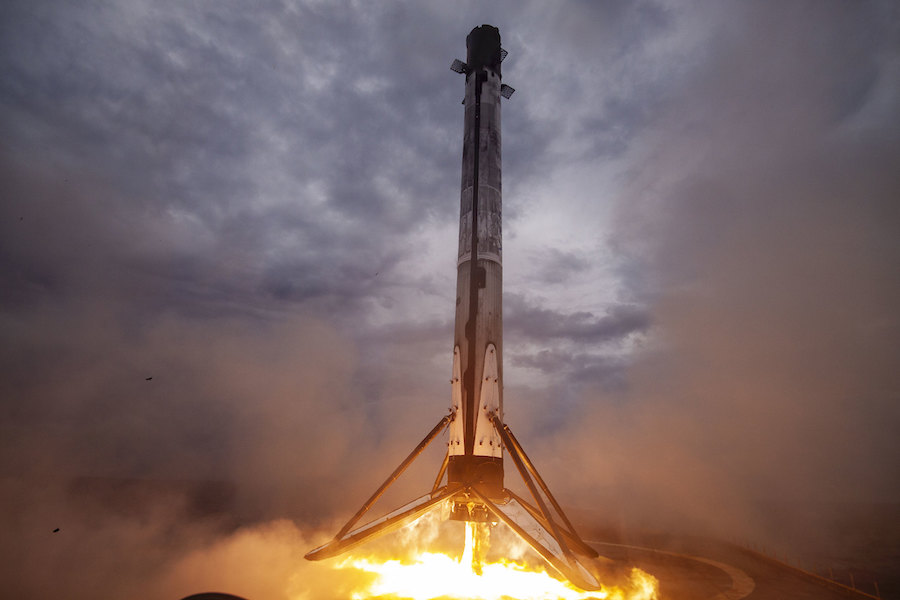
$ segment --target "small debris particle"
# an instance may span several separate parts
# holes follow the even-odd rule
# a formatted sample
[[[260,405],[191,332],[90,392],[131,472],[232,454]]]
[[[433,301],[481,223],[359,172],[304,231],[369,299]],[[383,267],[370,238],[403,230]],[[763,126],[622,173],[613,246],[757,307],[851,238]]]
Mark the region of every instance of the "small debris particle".
[[[53,533],[56,533],[60,531],[60,527],[59,529],[58,527],[53,530]]]
[[[154,378],[151,376],[150,377],[146,377],[145,380],[146,381],[150,381]]]

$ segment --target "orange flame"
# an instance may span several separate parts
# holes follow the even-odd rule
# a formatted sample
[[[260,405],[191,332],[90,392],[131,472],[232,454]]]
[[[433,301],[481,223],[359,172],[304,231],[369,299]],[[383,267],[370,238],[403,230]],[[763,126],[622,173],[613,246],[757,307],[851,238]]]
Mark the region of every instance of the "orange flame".
[[[658,600],[658,581],[652,576],[634,567],[625,587],[603,587],[600,591],[585,592],[564,581],[554,578],[543,570],[505,559],[489,562],[485,562],[487,526],[474,523],[467,523],[465,549],[458,559],[446,554],[434,552],[417,552],[408,560],[379,560],[374,557],[350,557],[334,566],[339,569],[353,569],[369,574],[368,583],[359,589],[353,590],[351,597],[356,600],[377,598],[383,600],[575,600]]]

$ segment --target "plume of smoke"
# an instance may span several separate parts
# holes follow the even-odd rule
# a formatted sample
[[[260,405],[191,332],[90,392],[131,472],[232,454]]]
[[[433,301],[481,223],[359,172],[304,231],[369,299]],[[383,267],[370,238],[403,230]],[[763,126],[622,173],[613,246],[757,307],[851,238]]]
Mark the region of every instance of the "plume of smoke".
[[[653,134],[635,147],[643,167],[632,173],[618,202],[615,247],[634,264],[627,275],[649,308],[653,327],[620,395],[599,390],[585,395],[584,409],[545,454],[558,458],[549,469],[586,505],[592,502],[629,524],[739,535],[746,539],[778,539],[784,546],[822,543],[838,533],[810,521],[826,505],[849,501],[896,501],[900,494],[897,429],[900,419],[900,373],[895,366],[900,350],[900,244],[898,236],[900,181],[893,166],[897,151],[896,40],[860,31],[885,33],[858,12],[844,25],[791,27],[770,11],[749,9],[746,22],[693,77],[683,99],[672,99],[652,125]],[[777,516],[774,505],[792,507]],[[860,60],[834,60],[838,54]]]

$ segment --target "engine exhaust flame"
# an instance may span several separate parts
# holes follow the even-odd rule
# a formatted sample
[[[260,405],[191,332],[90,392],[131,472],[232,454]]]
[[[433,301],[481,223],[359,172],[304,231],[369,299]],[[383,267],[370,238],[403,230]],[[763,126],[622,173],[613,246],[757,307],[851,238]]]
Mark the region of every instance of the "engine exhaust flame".
[[[490,529],[487,524],[475,522],[467,522],[465,529],[465,543],[463,555],[459,561],[461,565],[470,564],[472,573],[478,576],[483,576],[483,567],[485,560],[487,546],[489,542]]]
[[[627,583],[622,586],[605,586],[599,591],[585,592],[566,582],[555,578],[540,568],[507,559],[486,561],[491,526],[481,523],[466,523],[465,547],[459,558],[439,552],[416,552],[408,559],[381,560],[373,556],[363,557],[350,557],[336,564],[335,569],[352,569],[368,574],[367,583],[352,592],[351,599],[358,600],[377,598],[381,600],[646,600],[658,600],[658,583],[656,578],[636,568],[632,569]]]

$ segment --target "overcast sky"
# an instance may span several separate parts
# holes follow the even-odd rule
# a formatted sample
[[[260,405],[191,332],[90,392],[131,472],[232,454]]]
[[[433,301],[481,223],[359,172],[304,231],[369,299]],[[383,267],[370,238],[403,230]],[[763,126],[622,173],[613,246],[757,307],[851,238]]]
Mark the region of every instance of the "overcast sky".
[[[702,520],[736,498],[899,499],[900,493],[900,15],[896,2],[243,2],[32,2],[5,1],[0,12],[0,471],[6,485],[33,477],[227,478],[267,499],[267,516],[346,514],[448,409],[452,347],[464,82],[448,65],[465,54],[465,35],[482,22],[498,26],[507,55],[503,80],[518,90],[503,106],[505,408],[507,420],[571,505],[603,493],[649,498]]]

